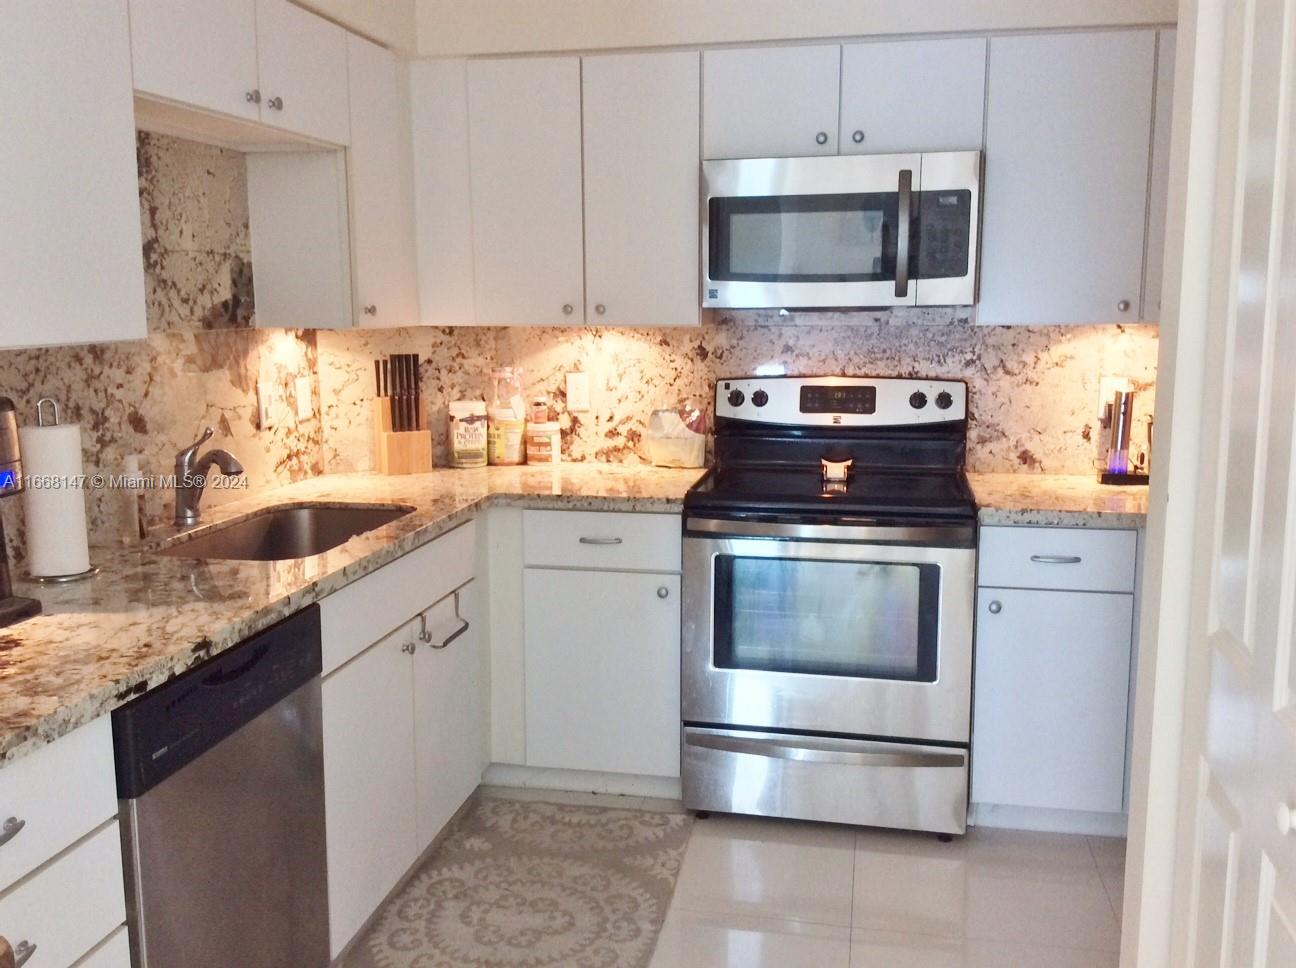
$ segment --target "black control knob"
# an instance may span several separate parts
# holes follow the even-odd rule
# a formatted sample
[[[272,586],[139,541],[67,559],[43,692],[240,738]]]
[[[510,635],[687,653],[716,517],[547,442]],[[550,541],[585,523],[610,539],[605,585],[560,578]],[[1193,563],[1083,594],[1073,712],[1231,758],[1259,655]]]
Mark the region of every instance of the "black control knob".
[[[766,391],[762,390],[758,390],[753,393],[751,399],[753,404],[757,407],[764,407],[768,402],[768,395]]]
[[[935,403],[938,409],[944,410],[948,410],[952,405],[954,401],[952,395],[946,391],[942,391],[936,396]]]
[[[928,400],[927,396],[921,391],[916,391],[909,397],[909,402],[912,408],[919,410],[923,409],[927,404]]]
[[[728,395],[727,400],[730,406],[735,407],[741,406],[745,400],[745,394],[740,389],[733,389]]]

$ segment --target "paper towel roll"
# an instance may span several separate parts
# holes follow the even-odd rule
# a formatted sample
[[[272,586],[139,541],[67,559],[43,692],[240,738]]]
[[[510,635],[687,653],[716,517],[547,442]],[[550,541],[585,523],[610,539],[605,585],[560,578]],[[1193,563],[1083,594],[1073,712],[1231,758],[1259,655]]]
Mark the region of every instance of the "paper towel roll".
[[[29,571],[35,577],[45,577],[80,574],[90,568],[80,429],[79,424],[59,424],[47,426],[25,426],[18,429],[26,486],[23,492]]]

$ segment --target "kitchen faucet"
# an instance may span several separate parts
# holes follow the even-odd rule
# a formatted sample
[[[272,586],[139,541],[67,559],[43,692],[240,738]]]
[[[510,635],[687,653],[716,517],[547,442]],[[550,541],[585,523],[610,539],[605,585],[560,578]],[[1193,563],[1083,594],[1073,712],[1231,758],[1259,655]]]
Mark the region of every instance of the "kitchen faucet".
[[[223,475],[236,476],[243,474],[244,469],[240,462],[225,450],[217,448],[197,457],[198,449],[214,435],[213,427],[207,426],[197,441],[177,454],[175,464],[175,522],[177,526],[187,527],[197,524],[200,520],[199,506],[206,483],[206,472],[216,463]]]

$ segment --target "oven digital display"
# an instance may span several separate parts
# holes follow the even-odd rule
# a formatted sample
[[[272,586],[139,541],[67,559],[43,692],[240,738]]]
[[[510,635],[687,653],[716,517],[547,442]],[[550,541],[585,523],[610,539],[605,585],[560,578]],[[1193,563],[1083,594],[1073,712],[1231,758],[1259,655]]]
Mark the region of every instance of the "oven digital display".
[[[871,385],[835,386],[819,386],[811,385],[800,388],[800,413],[818,413],[874,414],[876,409],[876,387]]]

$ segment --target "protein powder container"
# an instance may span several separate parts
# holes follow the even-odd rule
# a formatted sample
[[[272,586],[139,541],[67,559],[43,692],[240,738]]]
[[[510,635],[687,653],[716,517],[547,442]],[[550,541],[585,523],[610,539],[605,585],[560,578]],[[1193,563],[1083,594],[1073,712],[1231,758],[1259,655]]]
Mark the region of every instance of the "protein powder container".
[[[477,468],[487,466],[487,407],[483,400],[468,400],[449,402],[449,437],[450,465],[455,468]]]

